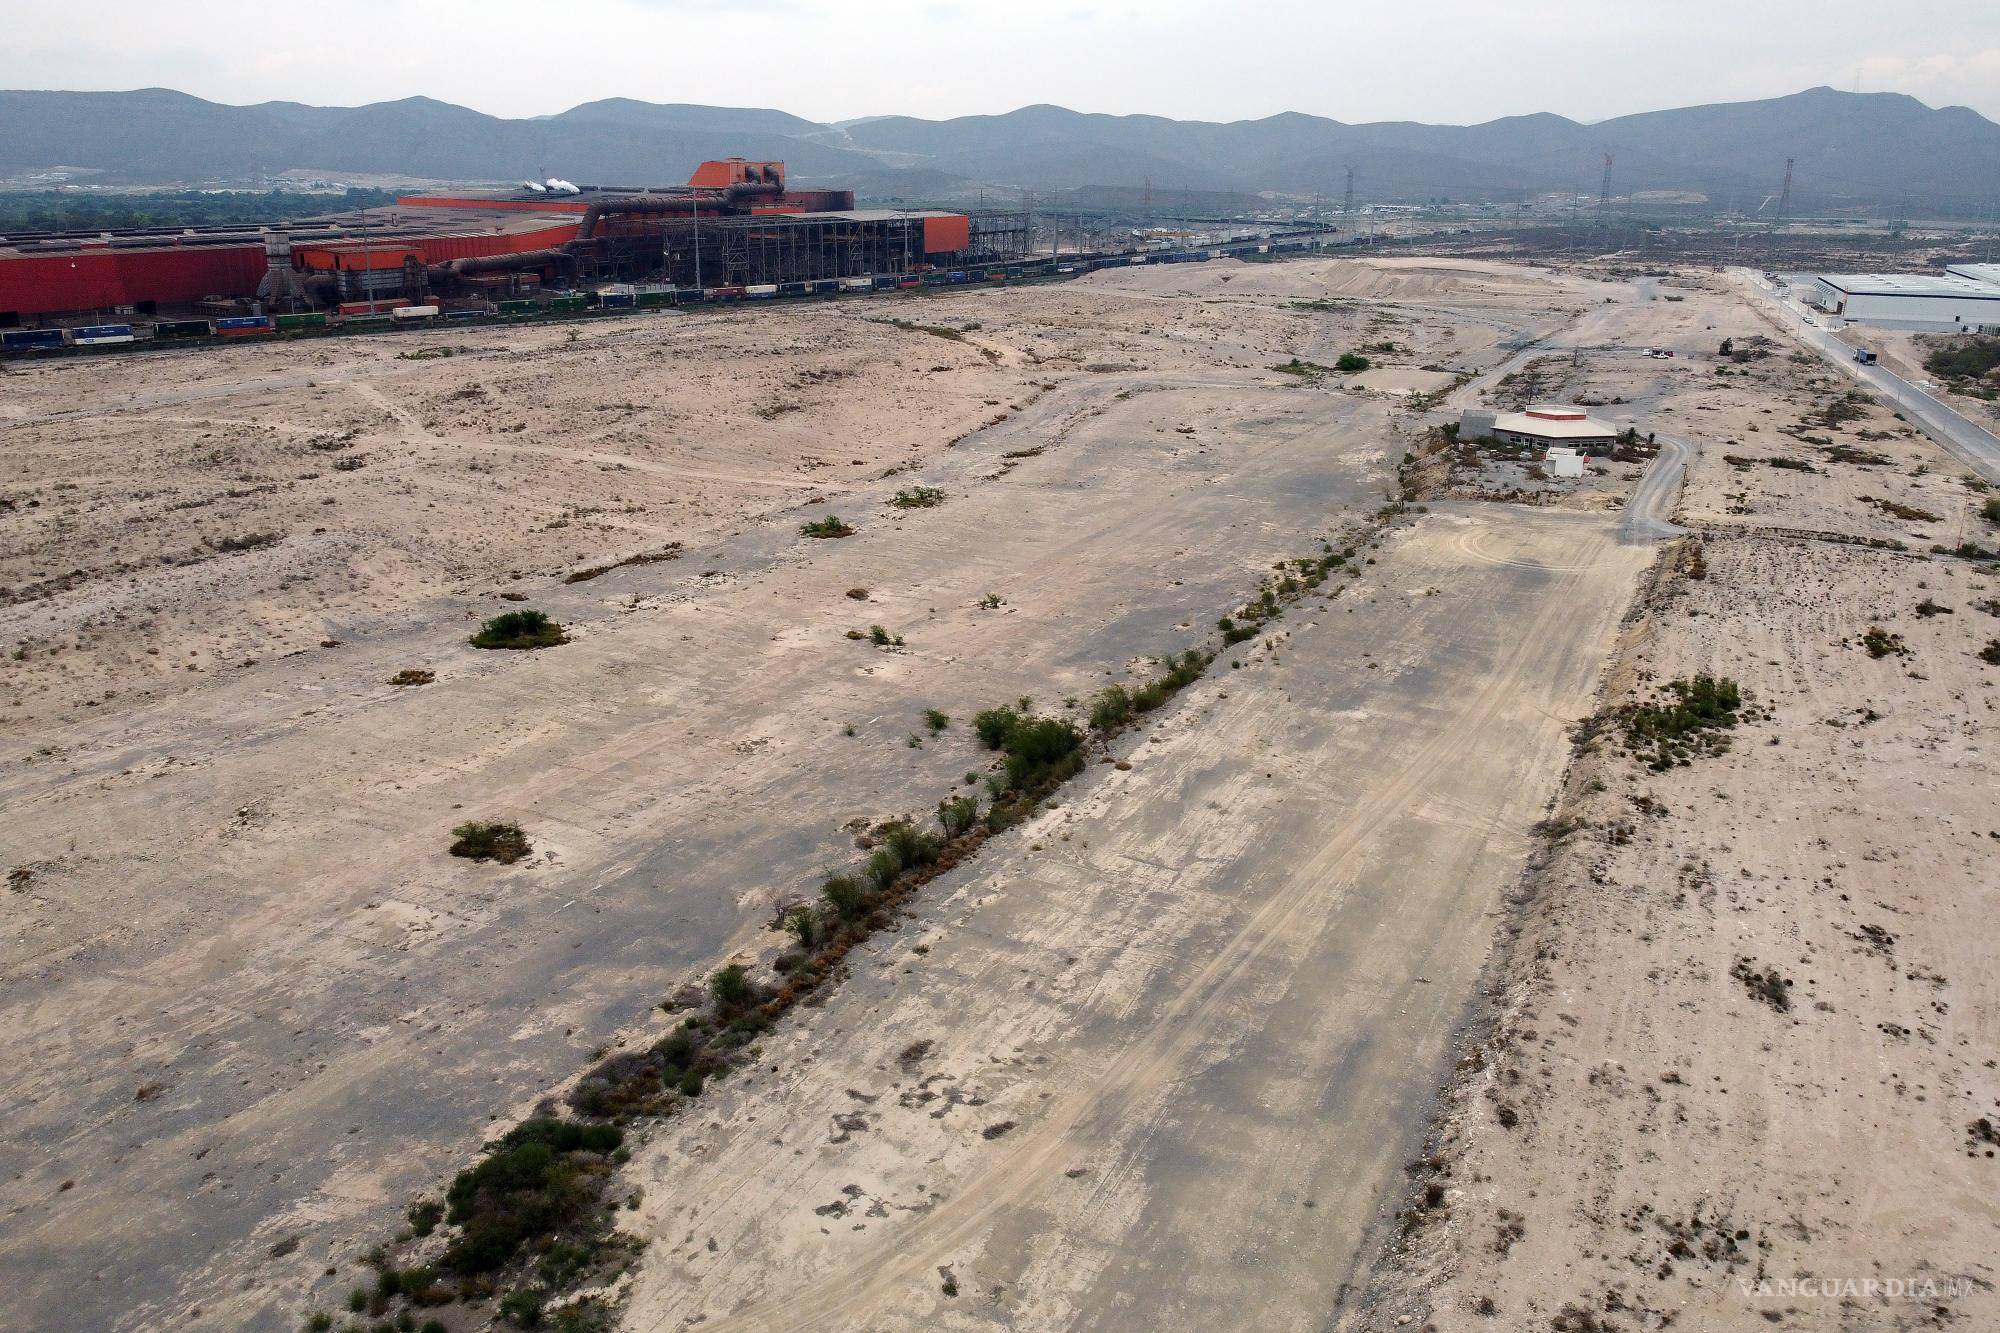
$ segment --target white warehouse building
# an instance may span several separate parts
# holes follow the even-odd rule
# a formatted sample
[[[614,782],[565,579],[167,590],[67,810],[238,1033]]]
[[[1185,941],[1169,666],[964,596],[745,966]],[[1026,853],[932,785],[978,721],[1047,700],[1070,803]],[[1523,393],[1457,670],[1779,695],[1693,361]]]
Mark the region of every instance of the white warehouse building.
[[[2000,285],[1958,272],[1939,274],[1823,274],[1815,277],[1806,297],[1819,309],[1848,321],[1885,327],[1937,331],[2000,331]]]

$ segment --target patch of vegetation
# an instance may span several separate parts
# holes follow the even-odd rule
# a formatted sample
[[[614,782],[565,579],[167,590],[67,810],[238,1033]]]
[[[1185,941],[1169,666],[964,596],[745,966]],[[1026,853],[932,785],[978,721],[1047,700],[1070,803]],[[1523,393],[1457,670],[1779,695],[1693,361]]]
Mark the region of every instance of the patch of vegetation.
[[[587,582],[619,568],[648,565],[678,559],[682,553],[682,545],[676,542],[658,551],[638,554],[615,561],[587,567],[568,574],[563,580],[566,585]]]
[[[453,828],[454,841],[448,849],[451,855],[482,861],[490,860],[510,865],[529,855],[532,849],[528,837],[518,824],[474,821],[462,824]]]
[[[920,332],[948,340],[962,342],[966,341],[964,333],[957,329],[942,325],[922,324],[901,318],[892,318],[886,322],[900,330]]]
[[[1736,681],[1698,673],[1694,678],[1670,681],[1653,703],[1628,705],[1620,714],[1628,752],[1657,772],[1690,763],[1695,756],[1720,754],[1729,748],[1729,731],[1736,726],[1742,699]]]
[[[855,529],[833,514],[802,524],[800,530],[802,536],[824,539],[843,538],[854,534]]]
[[[1345,352],[1337,360],[1333,369],[1342,373],[1358,373],[1368,370],[1372,364],[1368,358],[1355,352]]]
[[[1280,373],[1292,375],[1302,378],[1315,378],[1329,373],[1329,367],[1294,357],[1284,363],[1272,366],[1272,370]]]
[[[1914,506],[1907,505],[1891,499],[1864,496],[1860,499],[1872,504],[1891,516],[1904,521],[1930,523],[1941,521],[1938,515]]]
[[[77,231],[154,227],[189,227],[290,221],[308,213],[314,215],[395,204],[396,191],[352,188],[340,193],[306,194],[277,190],[262,193],[188,190],[135,193],[82,192],[71,189],[9,192],[0,195],[0,232]]]
[[[942,711],[934,708],[927,708],[924,712],[924,716],[927,726],[934,732],[941,732],[949,726],[950,720],[949,716]]]
[[[484,1160],[458,1173],[446,1192],[446,1221],[461,1230],[442,1251],[441,1266],[461,1274],[487,1273],[508,1264],[525,1241],[588,1225],[592,1212],[602,1212],[599,1201],[610,1166],[609,1155],[623,1143],[623,1133],[615,1126],[537,1118],[515,1127],[495,1145]]]
[[[2000,665],[2000,639],[1993,639],[1982,647],[1978,654],[1982,661],[1994,665]]]
[[[406,668],[398,672],[388,680],[391,685],[401,687],[426,685],[435,681],[435,674],[432,670],[417,668]]]
[[[887,503],[896,507],[906,509],[936,507],[944,503],[947,497],[945,492],[940,488],[919,486],[898,491]]]
[[[436,359],[448,359],[455,355],[455,349],[448,346],[437,346],[414,349],[397,353],[398,359],[417,361]]]
[[[1793,983],[1781,975],[1775,967],[1760,970],[1751,959],[1742,956],[1732,967],[1731,975],[1740,981],[1752,996],[1779,1012],[1788,1012],[1791,1006],[1790,993]]]
[[[1890,656],[1909,656],[1910,652],[1901,635],[1884,629],[1879,626],[1870,626],[1860,639],[1862,645],[1872,658],[1879,659]]]
[[[507,612],[487,620],[469,641],[474,647],[496,650],[530,650],[555,646],[568,642],[563,627],[539,610],[527,609]]]
[[[1942,379],[1980,379],[2000,367],[2000,338],[1986,337],[1970,337],[1933,351],[1925,358],[1925,368]]]
[[[1937,602],[1932,598],[1928,596],[1916,606],[1915,611],[1920,618],[1930,618],[1940,615],[1950,615],[1955,613],[1953,608]]]

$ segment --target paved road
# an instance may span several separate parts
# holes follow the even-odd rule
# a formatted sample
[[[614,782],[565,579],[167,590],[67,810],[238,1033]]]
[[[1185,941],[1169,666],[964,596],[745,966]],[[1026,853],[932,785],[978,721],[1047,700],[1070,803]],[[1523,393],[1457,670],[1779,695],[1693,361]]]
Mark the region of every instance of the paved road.
[[[1621,535],[1626,541],[1640,542],[1670,539],[1684,535],[1688,530],[1670,521],[1687,469],[1694,459],[1696,448],[1692,443],[1675,437],[1654,433],[1661,451],[1647,469],[1625,510]]]
[[[1853,347],[1807,319],[1797,303],[1782,297],[1764,277],[1746,269],[1732,269],[1729,274],[1755,300],[1774,315],[1788,331],[1835,366],[1892,404],[1943,448],[1988,482],[2000,485],[2000,438],[1956,411],[1945,402],[1880,365],[1864,366],[1853,360]]]

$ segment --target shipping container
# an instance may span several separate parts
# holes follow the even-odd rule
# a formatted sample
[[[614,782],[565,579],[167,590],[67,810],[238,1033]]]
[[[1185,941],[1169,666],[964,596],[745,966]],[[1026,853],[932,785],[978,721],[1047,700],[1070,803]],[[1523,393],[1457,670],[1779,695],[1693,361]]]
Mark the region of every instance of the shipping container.
[[[276,318],[276,326],[279,331],[284,332],[314,329],[324,329],[328,322],[328,317],[324,312],[280,313]]]
[[[82,326],[71,329],[71,337],[74,344],[81,346],[110,345],[133,343],[136,339],[131,324],[108,324],[106,325]]]
[[[635,308],[637,301],[635,294],[628,292],[605,292],[598,295],[597,300],[599,307],[605,309],[624,309]]]
[[[222,336],[245,336],[270,333],[274,326],[270,316],[235,316],[218,318],[213,321],[215,332]]]
[[[794,282],[778,283],[777,294],[782,297],[798,297],[807,295],[809,291],[808,285],[804,282]]]
[[[440,313],[439,306],[426,304],[396,307],[389,312],[393,321],[399,324],[413,324],[436,320]]]
[[[154,327],[154,338],[209,337],[213,331],[209,320],[203,319],[159,320]]]
[[[356,314],[342,319],[342,327],[348,331],[359,332],[373,332],[393,327],[394,321],[389,314]]]
[[[536,301],[527,299],[508,299],[498,302],[498,313],[504,317],[518,317],[531,316],[538,313],[540,307]]]
[[[839,285],[843,291],[868,291],[873,289],[874,283],[869,277],[850,277],[839,280]]]
[[[18,330],[0,331],[0,350],[14,352],[58,349],[65,346],[65,331],[60,329],[42,329]]]
[[[582,294],[563,294],[551,297],[548,306],[550,312],[573,313],[587,309],[590,298]]]
[[[776,284],[753,284],[743,287],[742,292],[746,299],[772,299],[778,294],[778,288]]]
[[[890,274],[874,275],[872,285],[875,290],[890,290],[895,288],[898,284],[897,276]]]
[[[741,286],[720,286],[706,289],[706,298],[712,301],[731,301],[740,300],[745,294],[746,289]]]
[[[468,307],[449,310],[445,312],[443,317],[448,321],[463,322],[480,320],[488,318],[494,314],[493,310],[477,307]]]
[[[673,305],[675,298],[674,288],[664,286],[650,285],[640,288],[636,293],[636,304],[643,308],[652,308]]]
[[[699,304],[706,299],[704,291],[699,288],[676,289],[674,294],[676,305]]]

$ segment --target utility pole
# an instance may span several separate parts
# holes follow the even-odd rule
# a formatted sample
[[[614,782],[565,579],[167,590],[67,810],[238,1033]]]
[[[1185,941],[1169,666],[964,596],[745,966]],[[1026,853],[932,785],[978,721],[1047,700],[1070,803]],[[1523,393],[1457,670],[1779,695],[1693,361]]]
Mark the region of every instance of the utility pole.
[[[1789,219],[1792,192],[1794,159],[1789,156],[1786,161],[1778,212],[1779,225],[1783,226]]]

